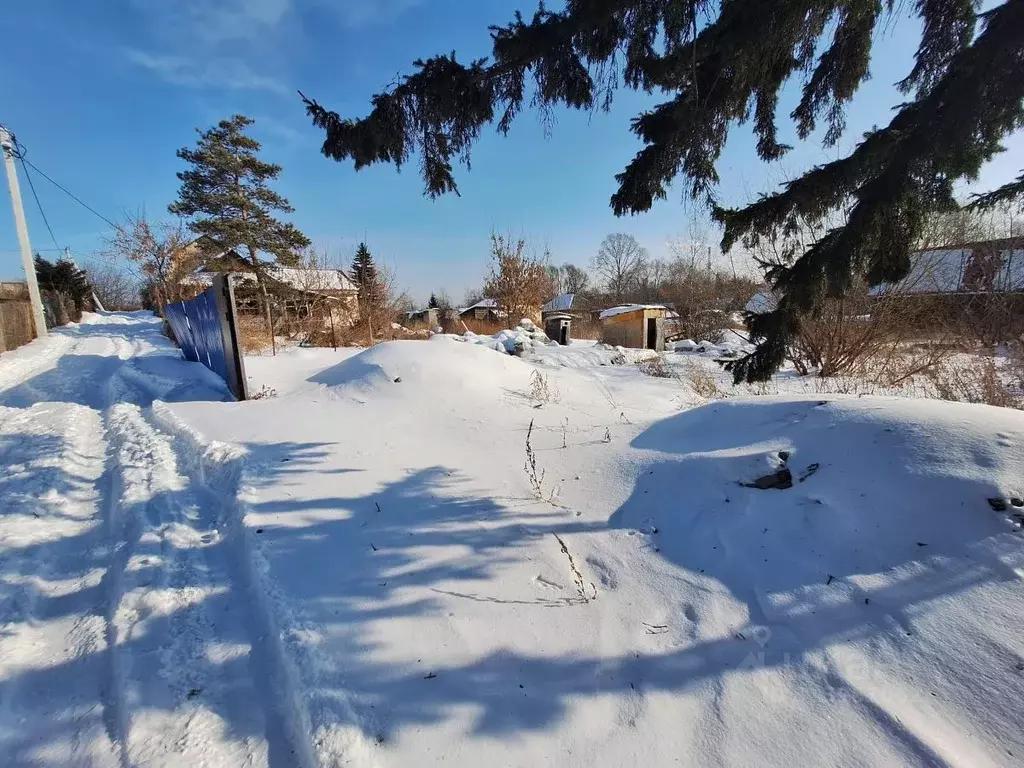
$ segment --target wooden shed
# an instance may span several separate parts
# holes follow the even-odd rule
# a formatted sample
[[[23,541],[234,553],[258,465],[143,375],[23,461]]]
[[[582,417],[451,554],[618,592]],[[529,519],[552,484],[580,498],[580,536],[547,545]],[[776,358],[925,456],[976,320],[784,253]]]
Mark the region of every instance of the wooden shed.
[[[607,344],[632,348],[643,348],[664,351],[665,335],[664,325],[667,309],[664,305],[641,305],[635,304],[616,307],[604,310],[600,313],[601,329],[601,341]]]

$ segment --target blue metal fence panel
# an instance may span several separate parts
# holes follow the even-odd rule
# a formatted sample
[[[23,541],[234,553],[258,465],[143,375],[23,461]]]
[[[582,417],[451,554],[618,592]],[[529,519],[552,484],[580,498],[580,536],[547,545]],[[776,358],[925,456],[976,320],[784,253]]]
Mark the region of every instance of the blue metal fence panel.
[[[230,378],[224,351],[224,343],[216,299],[213,288],[196,297],[193,309],[196,320],[192,325],[196,330],[195,336],[202,355],[200,361],[223,378],[227,382]]]
[[[226,356],[226,348],[231,348],[232,342],[226,343],[216,295],[217,287],[214,286],[188,301],[166,305],[163,312],[185,357],[189,361],[201,363],[217,374],[234,389],[234,378]]]
[[[185,310],[185,302],[179,302],[165,306],[164,311],[165,316],[180,347],[186,360],[193,362],[199,362],[198,350],[192,332],[191,326]]]

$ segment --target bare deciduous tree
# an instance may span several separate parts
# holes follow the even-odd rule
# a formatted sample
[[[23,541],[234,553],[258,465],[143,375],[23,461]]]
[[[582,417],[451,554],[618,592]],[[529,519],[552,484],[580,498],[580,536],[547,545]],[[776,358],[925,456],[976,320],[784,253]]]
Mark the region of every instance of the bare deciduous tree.
[[[543,258],[526,253],[526,242],[522,239],[514,241],[509,237],[492,234],[492,259],[489,274],[484,287],[485,295],[496,300],[500,309],[508,313],[510,323],[533,314],[553,291]]]
[[[579,295],[584,293],[588,290],[590,279],[589,274],[584,270],[572,264],[567,263],[561,267],[562,283],[562,291],[569,294]]]
[[[630,235],[615,232],[605,238],[593,260],[592,267],[604,281],[615,302],[622,301],[635,284],[640,271],[648,256],[647,251]]]
[[[670,265],[659,259],[647,259],[638,269],[633,290],[638,301],[656,301],[662,299],[662,294],[670,276]]]
[[[110,310],[136,308],[140,305],[140,282],[122,266],[111,261],[107,261],[86,267],[85,271],[97,297],[105,309]]]
[[[374,344],[379,341],[390,339],[395,336],[392,326],[399,314],[403,314],[406,307],[412,303],[409,297],[398,289],[396,271],[383,264],[376,264],[371,286],[366,286],[359,303],[358,321],[352,325],[347,335],[350,339],[362,344]]]
[[[106,255],[115,260],[122,260],[132,268],[143,282],[146,291],[160,311],[168,303],[182,299],[182,279],[200,263],[201,255],[198,248],[187,248],[191,240],[182,223],[151,223],[143,211],[125,214],[124,224],[116,229],[106,242]]]

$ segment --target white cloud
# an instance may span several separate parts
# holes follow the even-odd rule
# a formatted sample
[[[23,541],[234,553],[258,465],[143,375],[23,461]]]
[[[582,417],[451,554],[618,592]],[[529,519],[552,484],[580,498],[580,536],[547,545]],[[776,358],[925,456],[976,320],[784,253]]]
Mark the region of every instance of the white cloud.
[[[181,86],[220,88],[234,90],[260,90],[286,94],[290,90],[284,83],[274,78],[255,73],[240,59],[221,57],[205,60],[201,56],[195,57],[154,54],[136,49],[126,49],[125,53],[128,59],[137,65],[157,74],[167,81]]]
[[[171,40],[176,39],[182,43],[196,43],[213,45],[226,42],[255,39],[275,30],[285,19],[292,9],[292,0],[135,0],[135,7],[146,17],[157,34]]]
[[[338,4],[329,4],[338,14],[345,25],[352,28],[360,28],[392,21],[409,9],[421,3],[423,0],[343,0]]]
[[[168,82],[187,87],[258,91],[286,93],[290,90],[280,78],[260,73],[277,61],[277,70],[287,70],[287,54],[302,38],[302,8],[313,6],[333,14],[343,26],[354,29],[390,22],[423,0],[131,0],[146,30],[144,41],[124,51],[131,62],[158,75]]]

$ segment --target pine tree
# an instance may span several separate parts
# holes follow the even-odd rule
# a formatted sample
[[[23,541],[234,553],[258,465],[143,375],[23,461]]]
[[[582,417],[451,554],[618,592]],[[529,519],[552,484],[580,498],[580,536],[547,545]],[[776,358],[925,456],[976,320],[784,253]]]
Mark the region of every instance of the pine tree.
[[[435,294],[431,293],[429,300],[427,305],[428,309],[435,309],[439,308],[438,300]]]
[[[359,302],[369,304],[373,302],[378,280],[377,269],[370,251],[366,243],[361,242],[358,247],[351,267],[352,278],[359,291]]]
[[[269,262],[260,258],[260,253],[271,254],[277,262],[290,265],[298,262],[300,251],[310,245],[310,240],[290,223],[281,222],[273,216],[275,212],[290,213],[294,210],[285,198],[270,188],[269,182],[276,180],[282,170],[280,166],[259,160],[260,143],[244,132],[255,121],[243,115],[236,115],[228,120],[221,120],[216,127],[201,132],[195,149],[181,148],[176,155],[189,164],[190,168],[177,174],[181,184],[178,200],[167,208],[172,214],[189,218],[192,232],[211,236],[226,248],[245,248],[258,275]]]
[[[299,262],[299,252],[310,245],[310,240],[292,224],[283,222],[274,217],[274,212],[291,213],[294,209],[285,198],[270,188],[269,183],[278,178],[282,167],[259,160],[260,143],[244,133],[255,121],[243,115],[236,115],[229,119],[220,121],[216,127],[201,132],[195,149],[180,148],[176,155],[191,167],[177,174],[181,184],[177,201],[168,206],[169,213],[190,219],[189,228],[197,234],[210,236],[226,248],[243,248],[255,273],[265,311],[268,333],[274,338],[265,278],[266,268],[276,262],[292,266]],[[273,255],[273,261],[262,258],[262,253]]]
[[[277,262],[288,265],[298,264],[299,252],[310,245],[309,239],[291,224],[275,219],[275,212],[292,213],[294,209],[285,198],[270,188],[269,183],[277,179],[282,170],[280,166],[262,161],[258,156],[261,144],[244,132],[255,121],[243,115],[236,115],[228,120],[221,120],[216,127],[201,132],[195,149],[181,148],[176,155],[191,167],[176,174],[181,182],[178,199],[168,207],[170,213],[190,219],[189,226],[194,233],[209,235],[226,248],[245,248],[258,276],[273,261],[263,260],[259,254],[271,254]]]
[[[36,253],[34,260],[36,275],[40,289],[54,294],[58,315],[55,319],[59,326],[78,319],[92,298],[92,288],[86,274],[71,261],[62,258],[53,264]]]
[[[646,145],[620,174],[611,205],[617,215],[640,213],[667,196],[668,185],[681,173],[686,193],[706,203],[725,227],[724,250],[744,239],[782,236],[801,221],[822,222],[838,214],[846,220],[769,274],[782,298],[776,310],[753,320],[753,333],[763,340],[755,353],[732,366],[737,379],[764,380],[778,368],[803,318],[865,278],[871,284],[901,279],[909,271],[909,250],[929,212],[954,207],[954,182],[975,177],[981,165],[1002,150],[1000,141],[1024,125],[1024,0],[1005,0],[979,15],[974,0],[914,0],[909,4],[870,0],[729,0],[568,0],[560,13],[540,8],[528,22],[519,13],[507,27],[492,27],[493,57],[460,64],[454,53],[415,62],[417,71],[373,99],[373,111],[363,119],[345,119],[307,98],[307,109],[315,124],[326,131],[323,153],[336,160],[352,159],[357,169],[380,161],[401,165],[420,152],[427,195],[456,192],[452,158],[469,163],[470,149],[485,125],[495,121],[504,134],[528,98],[544,110],[560,104],[580,109],[609,108],[615,86],[668,94],[667,101],[633,119],[632,129]],[[866,78],[874,32],[902,12],[920,18],[921,34],[913,68],[899,86],[908,95],[887,126],[870,131],[848,156],[811,170],[776,193],[738,210],[723,209],[716,200],[717,163],[733,125],[752,120],[760,159],[778,160],[791,148],[778,141],[777,112],[780,91],[791,79],[803,77],[801,97],[791,116],[800,139],[807,139],[823,121],[825,145],[834,147],[844,130],[844,108]],[[1024,194],[1024,176],[976,203],[989,204]],[[528,75],[536,93],[527,92]]]

